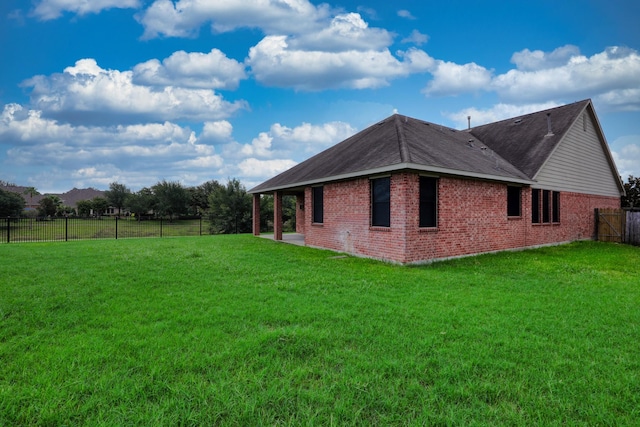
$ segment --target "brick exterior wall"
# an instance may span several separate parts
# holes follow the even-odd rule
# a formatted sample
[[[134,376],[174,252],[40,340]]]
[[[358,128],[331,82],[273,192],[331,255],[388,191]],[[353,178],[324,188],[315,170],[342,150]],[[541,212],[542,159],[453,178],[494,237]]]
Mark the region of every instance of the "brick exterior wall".
[[[606,197],[564,192],[560,192],[560,222],[553,224],[531,224],[531,188],[522,188],[522,217],[507,217],[507,184],[447,177],[438,179],[438,225],[434,228],[419,228],[419,174],[406,172],[391,175],[391,227],[370,227],[370,181],[366,178],[324,185],[324,216],[322,224],[312,224],[312,208],[311,187],[306,188],[304,196],[304,210],[300,212],[298,230],[304,230],[306,245],[325,248],[358,255],[404,263],[418,262],[480,253],[558,243],[593,238],[595,225],[594,208],[620,208],[620,198]]]

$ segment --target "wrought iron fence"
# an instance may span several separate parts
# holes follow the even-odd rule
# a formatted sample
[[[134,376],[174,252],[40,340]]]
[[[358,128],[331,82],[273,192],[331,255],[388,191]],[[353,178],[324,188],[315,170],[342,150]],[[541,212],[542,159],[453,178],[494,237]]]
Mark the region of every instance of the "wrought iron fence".
[[[199,236],[203,234],[203,217],[195,217],[187,219],[142,219],[130,217],[123,218],[115,217],[80,218],[64,218],[5,218],[0,220],[0,243],[23,242],[62,241],[95,239],[113,239],[179,236]]]

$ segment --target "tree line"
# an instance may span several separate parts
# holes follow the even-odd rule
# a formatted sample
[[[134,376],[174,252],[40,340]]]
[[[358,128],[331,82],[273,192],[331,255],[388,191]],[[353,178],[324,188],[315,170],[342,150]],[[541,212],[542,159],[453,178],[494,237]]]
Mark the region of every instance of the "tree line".
[[[195,187],[186,187],[177,182],[163,180],[150,187],[146,187],[136,192],[131,191],[126,185],[116,182],[111,183],[104,196],[78,202],[75,208],[63,205],[62,199],[55,195],[48,195],[40,200],[37,210],[37,217],[53,217],[76,216],[85,218],[102,215],[110,208],[115,208],[118,215],[126,215],[139,220],[158,218],[165,218],[172,220],[177,218],[199,216],[208,220],[210,234],[248,233],[252,231],[252,196],[235,177],[223,185],[214,179]],[[26,201],[22,195],[0,189],[0,217],[20,216],[25,209]],[[283,199],[283,227],[285,231],[295,231],[295,197],[286,195]],[[261,201],[261,231],[266,231],[273,226],[273,196],[263,195]],[[31,187],[24,191],[24,196],[32,197],[39,194],[35,188]]]
[[[209,221],[209,231],[213,234],[244,233],[252,232],[252,197],[238,179],[233,178],[224,185],[215,180],[209,181],[195,187],[186,187],[178,182],[161,181],[150,187],[146,187],[134,193],[126,185],[116,182],[110,184],[105,196],[78,202],[75,208],[63,205],[62,199],[55,195],[49,195],[41,199],[37,211],[37,216],[44,217],[74,216],[85,217],[104,214],[109,207],[117,208],[119,215],[130,215],[137,219],[154,218],[158,217],[172,219],[185,216],[201,216]],[[0,217],[20,216],[27,205],[24,196],[32,197],[39,194],[35,188],[29,186],[22,195],[0,188]],[[623,208],[640,208],[640,177],[630,176],[624,186],[626,194],[622,196],[621,203]],[[283,227],[285,231],[295,231],[295,197],[286,195],[283,199]],[[273,196],[263,195],[261,201],[261,231],[267,231],[273,227]],[[16,186],[0,180],[0,186]]]

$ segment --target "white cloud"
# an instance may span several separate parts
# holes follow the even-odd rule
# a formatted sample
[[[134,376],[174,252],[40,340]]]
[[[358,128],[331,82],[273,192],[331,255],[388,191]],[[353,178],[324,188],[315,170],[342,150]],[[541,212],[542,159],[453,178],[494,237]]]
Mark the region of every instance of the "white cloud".
[[[467,108],[457,112],[443,114],[453,122],[455,128],[464,129],[468,128],[468,117],[471,116],[471,126],[473,127],[502,120],[509,118],[527,114],[551,108],[558,106],[558,104],[551,102],[545,102],[547,103],[520,105],[516,105],[500,103],[488,109]]]
[[[420,56],[412,52],[406,57],[407,61],[400,61],[390,53],[388,49],[378,50],[354,50],[338,52],[312,51],[291,49],[287,36],[268,36],[250,50],[247,62],[252,68],[253,76],[260,82],[268,86],[289,87],[305,90],[317,90],[331,88],[347,88],[360,89],[387,86],[390,79],[406,76],[412,72],[416,72],[420,63],[412,61]],[[423,53],[422,57],[429,56]]]
[[[413,16],[411,12],[407,10],[399,10],[397,13],[398,16],[404,18],[412,20],[418,19],[414,16]]]
[[[317,32],[310,32],[288,40],[292,49],[298,49],[311,51],[338,52],[352,50],[373,50],[384,49],[392,43],[392,34],[383,29],[377,28],[370,28],[358,13],[340,14],[333,18],[328,26]]]
[[[613,157],[619,172],[624,182],[626,182],[628,176],[640,177],[640,135],[627,135],[618,138],[610,144]]]
[[[454,95],[463,92],[474,92],[482,90],[486,90],[491,82],[492,75],[492,71],[485,68],[474,63],[469,63],[462,65],[438,60],[432,68],[433,80],[429,82],[427,86],[423,91],[426,95]]]
[[[299,159],[303,156],[314,155],[328,147],[347,138],[355,133],[356,129],[347,123],[341,122],[330,122],[318,125],[307,123],[291,128],[278,123],[273,124],[268,131],[262,132],[248,144],[241,145],[237,143],[230,144],[227,148],[227,153],[235,152],[247,157],[256,157],[265,159],[289,157]]]
[[[434,77],[423,90],[424,95],[454,95],[480,91],[495,92],[503,103],[510,105],[517,104],[539,104],[549,100],[562,101],[590,98],[597,100],[598,104],[613,110],[640,111],[640,55],[637,50],[620,47],[610,47],[601,52],[588,57],[581,55],[575,46],[566,45],[549,52],[523,50],[512,55],[512,61],[517,68],[495,76],[493,71],[473,63],[461,65],[451,62],[435,60],[429,71]]]
[[[564,61],[560,66],[558,58],[551,59],[544,56],[538,61],[531,60],[536,55],[524,54],[517,59],[517,64],[524,69],[511,70],[494,78],[492,88],[505,101],[533,102],[546,99],[599,97],[604,101],[615,103],[618,95],[624,95],[626,108],[640,109],[640,98],[633,99],[640,89],[640,56],[636,50],[619,47],[610,47],[601,52],[588,57],[577,54],[573,47],[564,47],[556,56]]]
[[[296,162],[290,159],[261,160],[253,158],[248,158],[239,163],[238,167],[241,174],[245,177],[265,179],[276,175],[296,165]]]
[[[7,146],[5,162],[30,170],[29,184],[46,191],[65,191],[73,187],[87,187],[106,188],[111,181],[125,182],[132,189],[150,186],[162,179],[178,181],[186,185],[198,185],[209,180],[236,177],[246,184],[254,185],[294,165],[298,162],[352,135],[357,130],[345,122],[332,122],[317,124],[303,123],[292,128],[276,122],[266,131],[260,133],[248,144],[237,143],[233,137],[233,126],[226,120],[205,122],[199,136],[191,129],[171,122],[112,126],[76,126],[44,117],[40,111],[27,109],[18,104],[7,104],[0,113],[0,143]]]
[[[246,78],[245,68],[243,64],[227,57],[223,52],[214,48],[208,53],[188,53],[184,51],[175,52],[170,56],[161,61],[154,59],[136,65],[133,69],[132,83],[140,85],[159,86],[175,86],[206,89],[237,89],[239,81]]]
[[[71,12],[82,16],[91,13],[100,13],[102,10],[114,8],[138,8],[142,5],[140,0],[41,0],[35,7],[32,12],[33,15],[41,20],[50,20],[58,18],[65,12]]]
[[[243,156],[249,156],[270,157],[273,138],[269,134],[265,132],[261,132],[258,137],[254,138],[250,144],[245,144],[242,148],[240,152]]]
[[[429,36],[425,34],[423,34],[419,31],[415,29],[414,29],[408,37],[405,38],[400,42],[405,43],[412,43],[417,45],[420,46],[424,44],[429,40]]]
[[[107,70],[100,68],[94,59],[83,59],[76,62],[75,66],[67,67],[63,73],[49,76],[36,76],[24,82],[24,86],[33,88],[31,94],[32,105],[50,116],[70,121],[80,120],[86,123],[99,123],[177,120],[206,120],[226,118],[238,110],[247,107],[244,101],[228,102],[211,90],[183,88],[168,86],[155,90],[149,87],[133,84],[132,71]]]
[[[556,49],[551,52],[544,52],[540,50],[530,51],[529,49],[525,49],[512,55],[511,62],[515,64],[517,68],[522,71],[532,71],[553,68],[566,64],[572,57],[580,55],[579,47],[571,45],[566,45]]]
[[[153,38],[161,35],[175,37],[187,37],[195,35],[201,26],[210,22],[212,30],[218,32],[224,32],[233,30],[237,28],[258,28],[268,34],[281,34],[302,33],[316,27],[318,22],[328,16],[328,7],[324,5],[315,6],[306,0],[234,0],[218,1],[180,0],[176,2],[169,0],[156,0],[142,13],[138,17],[139,22],[145,27],[144,38]]]
[[[219,121],[211,122],[205,122],[203,125],[203,130],[200,139],[208,141],[210,140],[216,142],[228,142],[232,137],[233,127],[230,122],[224,120]]]

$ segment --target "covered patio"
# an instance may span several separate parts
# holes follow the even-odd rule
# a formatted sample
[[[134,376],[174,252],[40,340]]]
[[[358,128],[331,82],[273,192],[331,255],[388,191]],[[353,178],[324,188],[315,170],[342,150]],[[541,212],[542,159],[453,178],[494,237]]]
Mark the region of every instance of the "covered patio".
[[[304,189],[298,191],[292,190],[287,191],[286,194],[282,191],[264,192],[253,193],[253,222],[252,227],[254,235],[288,243],[304,246],[304,226],[305,222],[304,213]],[[273,233],[267,233],[262,235],[260,231],[261,194],[273,194]],[[295,215],[295,222],[296,226],[295,233],[283,233],[283,195],[291,196],[295,196],[296,200]]]

